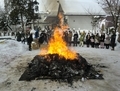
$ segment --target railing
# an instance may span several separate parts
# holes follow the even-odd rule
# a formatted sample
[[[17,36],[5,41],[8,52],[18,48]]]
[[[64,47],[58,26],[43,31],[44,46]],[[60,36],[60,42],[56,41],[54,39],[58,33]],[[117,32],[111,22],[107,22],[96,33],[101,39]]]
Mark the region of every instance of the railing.
[[[7,39],[15,39],[15,33],[13,32],[0,32],[0,40]]]

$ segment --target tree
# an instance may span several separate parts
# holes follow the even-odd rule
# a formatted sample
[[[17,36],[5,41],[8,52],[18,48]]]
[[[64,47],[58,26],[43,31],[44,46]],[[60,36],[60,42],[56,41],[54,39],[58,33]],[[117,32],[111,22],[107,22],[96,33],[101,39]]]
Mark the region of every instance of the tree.
[[[115,33],[117,31],[119,19],[120,17],[120,0],[98,0],[98,4],[99,2],[103,7],[104,8],[106,9],[107,13],[111,15],[112,20],[114,28],[115,28]]]
[[[94,33],[101,32],[103,31],[101,31],[100,22],[105,15],[106,13],[105,14],[104,9],[103,11],[101,7],[101,9],[97,8],[99,9],[89,8],[84,8],[88,14],[91,19],[92,30]],[[96,3],[97,3],[97,2],[96,1]]]
[[[0,29],[6,31],[7,31],[9,27],[10,30],[12,30],[8,24],[8,22],[7,17],[5,12],[1,7],[0,9]]]
[[[24,26],[23,17],[27,16],[26,15],[26,13],[27,9],[26,11],[27,7],[27,1],[29,0],[12,0],[10,1],[11,5],[10,3],[11,7],[11,11],[9,15],[9,16],[11,20],[13,25],[15,25],[19,23],[21,19],[22,28],[24,32]]]
[[[94,30],[95,33],[98,32],[97,30],[96,32],[96,28],[99,28],[99,23],[101,18],[100,14],[99,16],[95,16],[91,14],[91,18],[92,30]],[[101,31],[99,31],[99,32],[100,32]]]
[[[101,29],[103,32],[105,29],[105,27],[103,23]]]
[[[20,21],[19,17],[18,13],[19,15],[19,11],[17,9],[13,9],[15,10],[11,11],[10,15],[9,15],[12,21],[13,26],[14,25],[19,24],[19,19]]]
[[[12,0],[10,1],[11,5],[10,19],[11,19],[13,24],[16,24],[20,22],[21,20],[22,27],[24,31],[24,19],[22,18],[26,18],[26,20],[32,20],[33,19],[35,14],[34,13],[34,7],[33,9],[34,5],[35,3],[36,5],[36,0],[33,2],[33,0]]]
[[[1,8],[0,6],[0,29],[1,29],[5,26],[3,16],[4,18],[5,13]]]

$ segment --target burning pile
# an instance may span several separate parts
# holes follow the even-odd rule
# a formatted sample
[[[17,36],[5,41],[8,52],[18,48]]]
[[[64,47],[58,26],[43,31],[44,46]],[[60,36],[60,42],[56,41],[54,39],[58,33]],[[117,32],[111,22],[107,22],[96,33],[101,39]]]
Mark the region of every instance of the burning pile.
[[[53,37],[52,35],[50,42],[49,40],[48,48],[44,50],[41,50],[41,51],[40,55],[35,56],[33,60],[29,64],[26,70],[22,75],[19,80],[27,80],[44,79],[56,79],[60,81],[60,80],[65,81],[69,82],[67,83],[72,83],[73,81],[73,79],[80,79],[84,77],[84,78],[91,79],[103,79],[102,75],[93,68],[92,65],[88,64],[88,62],[80,55],[74,51],[70,50],[67,45],[65,41],[63,39],[64,35],[64,31],[69,27],[64,26],[63,22],[63,18],[61,14],[59,14],[60,22],[59,27],[56,27],[54,30]]]
[[[73,83],[71,82],[75,79],[80,79],[84,77],[84,78],[91,79],[103,79],[102,75],[100,74],[98,73],[100,72],[95,71],[95,69],[91,66],[93,65],[89,65],[85,59],[81,56],[78,53],[77,56],[78,54],[78,59],[70,60],[72,59],[66,59],[65,57],[61,57],[57,54],[48,54],[44,56],[42,56],[38,55],[34,57],[34,58],[29,65],[26,70],[21,77],[20,80],[28,80],[26,81],[41,79],[56,79],[60,81],[61,80],[66,82],[67,81],[69,83]]]

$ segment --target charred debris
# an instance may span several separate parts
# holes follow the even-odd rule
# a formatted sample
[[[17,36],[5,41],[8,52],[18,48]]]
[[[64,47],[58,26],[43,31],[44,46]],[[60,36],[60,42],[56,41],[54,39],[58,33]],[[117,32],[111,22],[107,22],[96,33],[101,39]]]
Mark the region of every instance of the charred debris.
[[[72,81],[80,80],[84,78],[85,79],[104,79],[102,73],[101,75],[100,71],[96,71],[94,67],[86,61],[86,59],[82,57],[82,56],[78,54],[78,58],[73,60],[68,59],[64,59],[66,58],[60,56],[57,54],[48,54],[46,55],[36,55],[30,63],[28,63],[28,66],[25,71],[21,76],[19,80],[20,81],[25,81],[38,80],[49,79],[54,80],[60,82],[67,82],[71,84],[74,82]]]

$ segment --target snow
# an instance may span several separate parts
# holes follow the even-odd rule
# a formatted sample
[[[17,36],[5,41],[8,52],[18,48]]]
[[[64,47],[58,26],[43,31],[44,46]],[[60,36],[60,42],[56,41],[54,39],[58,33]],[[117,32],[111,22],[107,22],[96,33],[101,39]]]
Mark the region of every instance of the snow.
[[[78,81],[73,83],[73,86],[69,86],[71,85],[65,83],[61,83],[49,80],[42,80],[24,81],[19,81],[20,76],[22,75],[29,62],[31,62],[31,61],[35,55],[38,55],[40,51],[40,49],[29,51],[28,50],[28,46],[27,44],[23,44],[20,42],[15,41],[17,40],[0,40],[0,91],[119,91],[120,89],[120,46],[119,42],[115,48],[115,51],[111,51],[111,49],[105,49],[87,48],[86,46],[82,47],[72,47],[72,49],[73,49],[85,58],[89,63],[94,64],[98,64],[106,66],[108,68],[101,68],[99,67],[95,69],[99,69],[103,75],[104,79],[105,80],[89,80],[85,79],[85,81],[81,81],[81,80]]]
[[[21,43],[17,43],[16,41],[12,40],[1,40],[0,49],[1,49],[0,56],[1,60],[0,61],[2,64],[2,62],[7,63],[11,62],[11,59],[13,59],[17,56],[22,53],[24,49],[22,48],[24,48],[22,44],[21,46]],[[3,65],[0,65],[0,66],[1,67]]]

